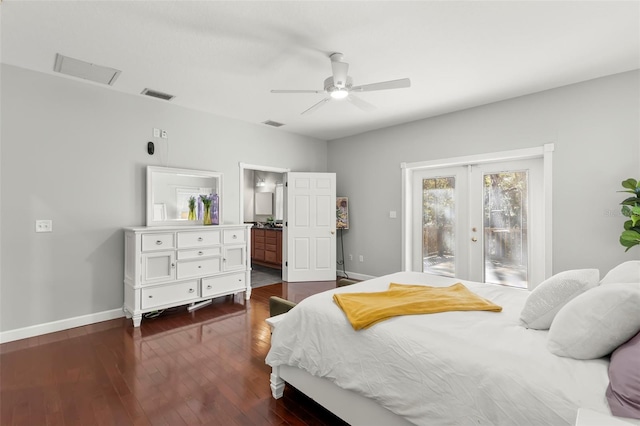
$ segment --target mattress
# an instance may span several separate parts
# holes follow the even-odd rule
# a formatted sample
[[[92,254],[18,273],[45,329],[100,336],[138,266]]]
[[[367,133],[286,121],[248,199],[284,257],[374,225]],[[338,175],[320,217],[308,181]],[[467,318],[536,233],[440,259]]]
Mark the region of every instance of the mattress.
[[[580,360],[558,357],[546,349],[547,331],[525,329],[519,323],[519,316],[529,292],[521,289],[459,280],[415,272],[400,272],[314,295],[304,300],[288,313],[275,329],[266,362],[271,366],[290,365],[331,381],[340,387],[361,394],[416,425],[574,425],[578,408],[587,408],[610,415],[605,393],[608,382],[608,359]],[[369,292],[386,290],[390,283],[448,286],[460,281],[477,294],[503,307],[503,312],[449,312],[395,317],[360,331],[354,331],[342,311],[333,301],[332,294],[339,292]]]

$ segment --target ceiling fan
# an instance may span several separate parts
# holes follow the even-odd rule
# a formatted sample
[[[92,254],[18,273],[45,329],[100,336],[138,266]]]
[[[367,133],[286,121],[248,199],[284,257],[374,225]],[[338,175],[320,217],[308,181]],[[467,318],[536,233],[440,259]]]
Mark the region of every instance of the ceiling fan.
[[[353,86],[352,79],[348,74],[349,63],[343,62],[343,54],[339,53],[334,53],[330,55],[332,71],[332,75],[324,80],[324,90],[271,90],[271,93],[324,93],[329,95],[300,114],[307,114],[312,112],[333,99],[345,99],[357,107],[365,111],[370,111],[376,107],[358,97],[353,93],[393,89],[410,87],[410,79],[406,78],[357,86]]]

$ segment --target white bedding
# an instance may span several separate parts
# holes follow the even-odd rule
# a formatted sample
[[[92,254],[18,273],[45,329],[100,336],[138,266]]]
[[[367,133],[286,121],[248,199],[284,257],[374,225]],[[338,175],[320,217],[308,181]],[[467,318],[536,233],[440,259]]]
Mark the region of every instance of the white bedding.
[[[608,384],[608,359],[582,361],[554,356],[546,348],[547,331],[529,330],[519,325],[519,315],[528,294],[526,290],[464,281],[415,272],[401,272],[318,294],[304,300],[288,313],[275,329],[266,362],[273,367],[284,364],[294,366],[372,399],[392,412],[418,425],[574,425],[578,408],[583,407],[610,414],[604,391]],[[341,310],[333,301],[332,294],[338,292],[386,291],[390,282],[442,286],[462,282],[473,292],[503,307],[503,312],[453,312],[395,317],[360,331],[354,331]]]

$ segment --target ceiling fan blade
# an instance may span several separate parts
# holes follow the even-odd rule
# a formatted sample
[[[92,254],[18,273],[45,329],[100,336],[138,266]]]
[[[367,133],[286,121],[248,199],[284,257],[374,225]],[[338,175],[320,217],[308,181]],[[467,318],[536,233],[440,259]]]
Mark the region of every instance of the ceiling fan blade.
[[[351,93],[348,95],[347,100],[355,106],[364,111],[368,112],[377,109],[374,105],[370,103],[365,101]]]
[[[334,86],[338,88],[345,88],[347,81],[347,77],[349,65],[348,63],[342,62],[332,61],[331,63],[332,69]]]
[[[324,93],[324,90],[271,90],[271,93]]]
[[[351,91],[361,92],[370,91],[385,90],[390,89],[405,88],[410,87],[410,79],[408,78],[401,79],[370,84],[352,87]]]
[[[328,97],[315,104],[306,110],[301,113],[301,115],[307,114],[312,112],[316,110],[326,103],[332,99],[329,97]]]

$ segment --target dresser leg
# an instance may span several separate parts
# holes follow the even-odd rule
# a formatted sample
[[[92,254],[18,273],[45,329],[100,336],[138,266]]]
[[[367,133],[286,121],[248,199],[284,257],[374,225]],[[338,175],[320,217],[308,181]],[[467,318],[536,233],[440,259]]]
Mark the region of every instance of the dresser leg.
[[[140,327],[141,322],[142,318],[142,315],[140,314],[136,315],[134,315],[132,316],[133,324],[134,327]]]

